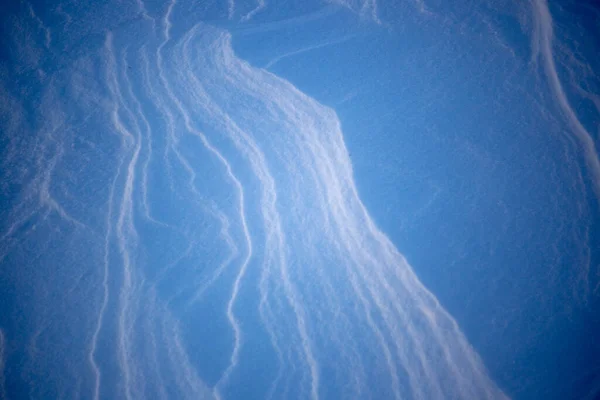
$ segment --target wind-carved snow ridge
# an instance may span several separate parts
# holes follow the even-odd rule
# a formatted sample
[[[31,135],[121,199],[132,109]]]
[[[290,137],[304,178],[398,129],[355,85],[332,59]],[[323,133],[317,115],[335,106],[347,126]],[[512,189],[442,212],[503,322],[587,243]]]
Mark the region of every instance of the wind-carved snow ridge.
[[[240,264],[232,286],[226,311],[235,339],[230,362],[215,387],[215,397],[222,398],[240,370],[247,367],[244,326],[240,323],[241,307],[238,298],[243,287],[257,284],[246,277],[247,268],[258,270],[261,322],[278,354],[280,377],[300,372],[303,383],[299,389],[309,398],[319,399],[327,389],[321,384],[323,371],[333,369],[336,383],[345,395],[367,393],[376,380],[392,398],[502,398],[502,394],[488,378],[481,362],[451,317],[417,279],[408,263],[373,223],[358,196],[338,119],[334,112],[301,93],[291,84],[263,70],[252,67],[235,56],[227,33],[199,24],[187,33],[173,48],[173,54],[165,60],[163,76],[169,76],[168,89],[189,133],[198,137],[221,163],[239,193],[238,220],[243,221],[245,236],[257,236],[251,244],[264,250]],[[365,371],[364,364],[374,359],[377,372]],[[289,388],[276,386],[271,391],[272,398]]]
[[[41,102],[42,115],[54,116],[65,124],[35,132],[44,151],[31,168],[30,191],[0,239],[8,255],[14,235],[36,234],[36,226],[58,225],[57,239],[34,255],[49,277],[67,285],[45,286],[44,278],[34,281],[39,292],[81,293],[71,304],[47,295],[61,306],[51,311],[68,321],[64,330],[44,314],[35,334],[36,349],[43,349],[46,329],[56,329],[49,338],[68,338],[52,347],[58,354],[48,358],[69,368],[36,368],[37,358],[28,360],[34,374],[48,373],[65,397],[104,398],[217,399],[252,398],[283,399],[500,399],[506,397],[488,376],[484,366],[453,319],[419,281],[407,261],[374,223],[358,195],[340,121],[333,109],[324,106],[269,71],[249,65],[234,54],[229,32],[201,23],[175,23],[189,5],[173,0],[158,9],[139,0],[132,20],[101,31],[97,48],[89,51],[77,45],[77,54],[48,79],[48,92],[66,96]],[[261,0],[250,3],[250,9],[230,0],[222,5],[232,23],[255,20],[270,4]],[[5,377],[9,332],[0,328],[0,397],[5,397]],[[378,22],[376,1],[338,3]],[[63,34],[39,24],[47,33],[45,47],[59,45]],[[78,20],[67,6],[61,18]],[[66,265],[58,274],[54,259]],[[20,124],[9,132],[17,139]],[[62,250],[46,258],[53,246]],[[293,52],[271,60],[272,65]],[[41,21],[30,6],[31,18]]]
[[[531,0],[532,15],[535,23],[531,46],[533,50],[532,59],[537,61],[539,57],[543,65],[543,69],[558,106],[570,127],[573,136],[581,146],[587,167],[592,178],[593,191],[600,202],[600,160],[594,139],[593,137],[582,124],[568,99],[558,74],[553,49],[553,19],[546,0]]]

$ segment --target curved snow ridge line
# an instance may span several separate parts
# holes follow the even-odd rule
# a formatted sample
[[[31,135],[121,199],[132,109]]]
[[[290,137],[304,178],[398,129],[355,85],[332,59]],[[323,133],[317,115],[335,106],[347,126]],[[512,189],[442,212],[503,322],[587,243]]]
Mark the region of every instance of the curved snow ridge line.
[[[121,136],[121,148],[118,154],[118,164],[109,192],[106,225],[103,284],[103,296],[88,358],[95,378],[93,393],[94,400],[102,397],[102,371],[96,357],[98,339],[104,326],[109,300],[112,296],[108,284],[111,269],[117,266],[111,261],[113,240],[121,260],[122,280],[118,296],[116,357],[123,381],[119,388],[125,398],[139,398],[150,386],[157,387],[162,397],[168,397],[158,365],[156,340],[155,335],[144,332],[144,327],[152,326],[154,319],[162,320],[163,325],[168,312],[151,305],[144,305],[149,292],[141,290],[144,282],[137,270],[135,260],[138,253],[138,236],[134,221],[134,191],[141,185],[142,198],[140,207],[145,213],[144,198],[147,194],[143,183],[138,184],[137,171],[140,167],[143,175],[146,166],[138,167],[143,140],[150,134],[147,119],[133,90],[126,66],[124,49],[120,54],[121,60],[117,60],[112,33],[107,33],[104,50],[106,60],[106,82],[109,94],[112,98],[112,109],[109,113],[109,121],[115,132]],[[208,394],[208,388],[198,377],[184,351],[179,337],[172,332],[163,344],[169,354],[170,366],[178,378],[177,390],[183,398],[194,398],[201,393]],[[148,371],[141,372],[140,366],[146,358],[153,360],[156,381],[148,380]],[[141,336],[143,343],[151,349],[150,354],[140,354],[134,346],[134,337],[137,342]],[[171,115],[169,110],[162,102],[158,106],[165,115]]]
[[[120,176],[122,167],[125,160],[121,151],[117,164],[115,175],[110,186],[107,202],[106,231],[104,242],[104,255],[102,277],[102,298],[95,329],[92,335],[91,344],[88,359],[94,375],[94,379],[93,396],[94,400],[99,400],[102,386],[102,370],[96,358],[97,347],[100,334],[104,324],[109,300],[111,296],[109,287],[111,244],[111,239],[114,234],[114,208],[116,187]],[[107,57],[111,57],[112,39],[112,35],[109,31],[106,35],[104,49]],[[118,110],[118,104],[114,102],[111,117],[114,125],[118,124],[117,116]],[[111,71],[107,67],[106,74],[106,81],[110,83],[111,77]],[[123,141],[120,145],[124,146]]]
[[[170,40],[169,30],[171,26],[169,19],[175,3],[171,2],[163,20],[164,32],[164,40],[157,49],[155,67],[158,72],[158,81],[151,83],[149,77],[150,64],[146,52],[142,48],[140,54],[140,61],[146,66],[145,71],[148,73],[143,76],[144,88],[150,96],[152,101],[159,111],[165,118],[170,140],[166,148],[175,154],[178,162],[182,164],[190,176],[190,189],[194,195],[201,197],[194,183],[196,173],[187,160],[179,151],[177,146],[179,141],[175,131],[174,122],[174,112],[167,103],[159,99],[160,90],[166,90],[169,96],[177,107],[176,98],[171,96],[168,82],[163,72],[162,52],[164,47]],[[169,355],[170,365],[177,377],[177,389],[183,398],[194,398],[201,393],[207,394],[209,389],[196,373],[193,366],[185,353],[178,331],[168,335],[171,340],[166,347]],[[136,116],[126,107],[137,131],[138,143],[134,151],[129,167],[120,217],[123,224],[123,239],[134,239],[134,246],[137,235],[133,222],[133,202],[132,195],[135,166],[141,145],[139,142],[142,138]],[[127,319],[126,310],[130,313],[130,320],[137,314],[133,314],[132,307],[138,305],[136,312],[140,315],[149,315],[140,305],[143,301],[140,294],[130,300],[128,295],[128,293],[122,292],[127,296],[123,297],[124,304],[120,322],[120,329],[124,332],[122,338],[126,333],[131,337],[121,347],[128,350],[133,339],[133,326],[123,324]],[[128,70],[124,69],[122,74],[125,78],[126,88],[136,104],[135,97],[126,74]],[[125,266],[127,266],[128,251],[123,240],[121,248]],[[167,309],[160,313],[156,309],[156,314],[161,316],[163,323],[169,318]],[[145,379],[142,374],[135,383],[134,388],[144,385]],[[139,107],[139,117],[144,125],[147,120]],[[131,286],[127,289],[131,291],[135,288]],[[131,300],[134,305],[128,305]],[[120,353],[125,356],[125,350]]]
[[[160,52],[162,46],[157,54],[157,66],[159,70],[159,76],[164,89],[168,97],[184,120],[184,125],[189,133],[199,138],[204,146],[220,163],[225,170],[228,178],[233,184],[236,189],[238,196],[238,211],[245,239],[246,253],[233,284],[230,300],[228,302],[226,312],[227,317],[234,334],[234,344],[229,365],[215,386],[214,395],[216,398],[220,398],[220,392],[221,388],[228,380],[232,372],[237,366],[239,362],[239,356],[242,344],[242,332],[240,327],[240,323],[234,312],[234,308],[241,286],[246,274],[253,252],[252,238],[249,231],[245,208],[246,208],[245,193],[243,185],[233,171],[230,163],[208,139],[205,135],[193,126],[189,113],[184,105],[173,91],[164,71],[164,66],[162,56]],[[168,14],[165,18],[165,40],[169,40],[168,29]]]
[[[592,176],[593,181],[592,183],[596,197],[600,202],[600,160],[594,139],[582,124],[569,102],[558,74],[553,52],[553,20],[546,0],[531,0],[531,6],[533,15],[535,22],[535,30],[532,39],[533,59],[537,58],[541,53],[543,60],[543,66],[551,89],[554,94],[559,106],[568,122],[573,130],[573,134],[581,146],[587,166]]]
[[[187,305],[190,306],[199,301],[207,290],[213,286],[214,284],[230,266],[239,254],[239,250],[230,232],[230,227],[231,223],[224,213],[216,209],[213,212],[220,222],[221,226],[220,233],[221,237],[227,246],[229,253],[213,272],[210,274],[209,278],[199,283]]]
[[[175,2],[171,2],[162,23],[164,28],[163,41],[157,48],[152,68],[156,68],[156,80],[150,81],[150,68],[151,64],[146,49],[142,49],[140,56],[141,62],[145,66],[143,79],[144,90],[166,123],[167,133],[167,141],[165,157],[166,166],[171,166],[168,157],[169,152],[175,155],[176,160],[185,170],[189,177],[188,188],[195,197],[202,203],[202,196],[194,184],[196,172],[188,161],[178,148],[179,138],[175,128],[176,114],[185,113],[172,90],[164,70],[165,64],[163,55],[165,47],[170,40],[170,18]],[[186,398],[194,398],[199,393],[208,393],[208,388],[195,372],[193,366],[187,357],[182,343],[178,337],[172,336],[176,340],[167,349],[173,370],[177,371],[181,369],[184,374],[184,379],[179,379],[179,373],[175,372],[178,377],[177,386],[180,394]],[[175,185],[173,177],[168,169],[169,182],[171,190],[175,191]],[[237,246],[231,249],[230,259],[237,256]],[[168,266],[159,275],[163,275],[176,264]],[[222,266],[224,270],[228,265],[227,261]],[[211,393],[209,396],[214,397]]]
[[[55,114],[44,115],[50,126],[41,130],[38,136],[43,136],[43,140],[37,140],[31,144],[34,148],[30,152],[37,155],[31,163],[35,164],[34,174],[30,181],[23,185],[23,196],[17,204],[10,209],[6,221],[10,221],[10,225],[0,235],[0,261],[21,241],[34,231],[36,223],[18,238],[14,237],[14,233],[26,225],[28,221],[39,215],[42,216],[40,222],[45,220],[52,212],[75,227],[97,235],[92,229],[74,217],[53,197],[51,190],[53,175],[62,158],[65,154],[64,146],[61,144],[60,137],[55,137],[58,131],[68,131],[74,129],[66,127],[66,122]]]
[[[94,399],[98,399],[100,395],[102,376],[102,372],[96,360],[97,343],[102,329],[110,295],[108,284],[111,266],[110,257],[112,236],[116,239],[117,248],[122,261],[122,284],[118,295],[117,326],[117,358],[123,381],[124,398],[140,397],[135,391],[139,389],[139,385],[132,383],[132,365],[135,361],[131,353],[132,323],[126,321],[136,320],[130,315],[134,292],[133,252],[137,241],[137,234],[133,221],[133,193],[136,182],[135,173],[142,145],[142,136],[138,121],[139,115],[136,116],[129,106],[121,87],[122,85],[132,96],[131,85],[126,74],[125,63],[122,63],[119,71],[113,41],[113,34],[109,31],[106,35],[104,50],[107,59],[106,76],[106,85],[112,100],[112,109],[110,113],[110,121],[116,133],[121,136],[121,144],[115,176],[110,187],[106,223],[105,247],[103,279],[103,295],[96,327],[93,333],[89,359],[95,378]],[[116,199],[117,184],[124,176],[121,199]],[[121,118],[123,112],[133,123],[132,128],[127,128]],[[128,150],[132,153],[127,157]]]
[[[242,20],[240,21],[245,22],[251,20],[254,16],[255,15],[261,11],[266,7],[266,1],[264,0],[258,0],[257,3],[256,7],[250,11],[240,19]]]
[[[197,69],[196,74],[211,82],[212,95],[201,93],[203,98],[209,97],[213,101],[201,101],[210,116],[220,120],[221,127],[227,135],[231,136],[241,152],[251,160],[255,149],[274,147],[269,154],[296,154],[296,160],[280,159],[289,171],[310,171],[305,189],[308,193],[324,191],[326,196],[320,198],[320,210],[330,216],[326,239],[333,243],[339,240],[350,258],[340,259],[342,267],[355,269],[364,281],[369,293],[383,317],[384,326],[396,339],[404,336],[413,343],[408,360],[402,355],[407,349],[401,339],[393,344],[404,363],[407,371],[420,370],[419,376],[414,376],[411,385],[417,397],[428,396],[438,398],[449,393],[465,398],[476,396],[487,398],[499,398],[504,396],[489,379],[479,358],[468,344],[454,321],[439,305],[433,296],[419,282],[410,267],[385,236],[376,228],[358,197],[352,175],[352,171],[336,114],[302,94],[293,86],[269,73],[254,69],[234,56],[227,34],[217,33],[211,36],[209,27],[194,35],[201,45],[194,48],[211,49],[215,54],[205,52],[177,71],[188,71],[193,67]],[[226,104],[234,110],[239,97],[238,93],[252,100],[273,106],[292,129],[288,131],[275,130],[280,134],[289,133],[283,140],[271,135],[265,143],[263,137],[246,136],[253,130],[238,126],[226,110],[215,109],[214,104]],[[264,224],[277,232],[281,241],[278,248],[288,248],[281,225],[274,224],[273,216],[280,217],[276,210],[271,214],[265,209]],[[261,170],[261,164],[251,164],[260,181],[269,185],[262,190],[273,199],[278,199],[272,192],[275,187],[266,179],[269,169]],[[194,76],[183,77],[182,88],[191,86],[197,91],[207,90]],[[318,370],[311,368],[312,384],[311,397],[318,397]],[[303,295],[296,290],[287,292],[292,305],[300,305]],[[307,317],[297,310],[299,330],[307,332]],[[280,271],[284,286],[292,281],[285,268]],[[286,253],[281,251],[279,264],[284,267]],[[399,306],[401,300],[409,300],[411,304],[405,308]],[[440,371],[435,362],[441,362],[447,369]],[[427,377],[428,384],[424,385],[419,377]],[[293,152],[274,146],[292,147]],[[309,365],[317,365],[317,359],[309,360]],[[398,330],[399,321],[406,331]],[[301,167],[289,166],[291,162],[297,163]],[[445,382],[443,387],[435,385],[439,382]],[[189,52],[184,50],[183,60]],[[396,388],[395,395],[401,397]]]
[[[293,310],[307,363],[311,372],[311,398],[318,399],[319,376],[318,367],[306,325],[306,312],[298,300],[297,290],[288,275],[287,260],[284,253],[285,241],[276,204],[277,191],[275,185],[275,181],[272,176],[263,154],[257,144],[249,134],[238,127],[236,123],[213,101],[209,98],[204,98],[202,104],[205,104],[206,110],[211,117],[216,117],[221,123],[221,131],[231,139],[238,151],[248,159],[255,175],[262,184],[261,206],[267,237],[273,238],[274,250],[286,297]],[[203,25],[198,24],[184,37],[181,49],[183,57],[187,64],[177,70],[190,71],[188,43],[198,28]],[[192,74],[188,74],[187,79],[197,94],[204,95],[204,89],[202,83]],[[224,374],[224,381],[239,362],[236,351],[240,350],[236,343],[231,364]],[[231,304],[237,295],[237,287],[234,286]],[[188,129],[192,131],[188,125],[189,117],[184,117]],[[232,316],[231,309],[228,305],[228,316]],[[267,246],[268,252],[273,246]],[[269,260],[265,261],[270,264]]]
[[[553,52],[553,20],[546,0],[531,0],[531,7],[535,25],[532,37],[532,60],[537,60],[541,55],[547,80],[565,119],[572,129],[571,133],[583,151],[583,157],[592,180],[591,184],[598,203],[600,204],[600,158],[597,145],[592,134],[584,127],[570,103],[565,92],[557,70]],[[589,290],[596,294],[600,289],[600,282],[594,288],[590,287],[590,280],[589,276],[592,270],[589,260],[589,252],[585,276],[581,279],[585,282],[584,299],[589,295]],[[585,97],[590,97],[597,109],[600,105],[598,98],[584,94]]]
[[[326,359],[316,349],[331,346],[342,350],[335,357],[348,362],[338,364],[338,376],[356,379],[355,393],[368,393],[369,378],[355,374],[351,366],[362,364],[363,357],[351,335],[332,325],[330,334],[319,328],[332,315],[341,314],[343,320],[354,329],[364,320],[384,356],[391,384],[390,393],[395,398],[406,397],[398,376],[402,369],[408,376],[411,392],[416,398],[439,398],[446,394],[464,398],[489,398],[502,396],[486,376],[480,362],[451,318],[416,278],[410,267],[385,236],[374,225],[358,196],[338,119],[332,110],[322,106],[286,82],[269,73],[249,66],[233,54],[228,35],[197,26],[171,49],[177,57],[163,57],[160,46],[156,56],[158,79],[148,93],[167,95],[154,103],[166,119],[170,150],[193,178],[196,173],[192,165],[178,149],[181,134],[196,136],[220,164],[237,192],[237,216],[244,231],[246,256],[236,275],[225,312],[234,333],[234,343],[229,364],[212,393],[217,398],[230,383],[230,376],[240,365],[243,334],[235,308],[256,240],[248,225],[246,203],[255,196],[259,201],[259,220],[265,232],[265,253],[259,283],[261,315],[281,364],[299,363],[284,368],[303,370],[303,381],[308,382],[307,395],[317,400],[327,388],[321,388],[321,365]],[[115,129],[122,134],[130,155],[120,154],[119,169],[111,190],[105,255],[108,269],[110,239],[114,234],[123,260],[124,280],[120,295],[119,353],[126,384],[126,396],[133,397],[138,393],[131,367],[140,360],[129,360],[133,326],[123,324],[124,317],[143,314],[138,293],[134,292],[132,255],[137,237],[132,217],[136,165],[141,147],[143,118],[136,109],[132,93],[125,98],[117,78],[115,53],[110,47],[110,86],[115,105],[111,118]],[[168,349],[187,377],[176,385],[185,394],[205,388],[185,356],[185,349],[178,332]],[[260,184],[256,194],[247,189],[230,157],[241,155]],[[208,119],[219,135],[229,140],[235,150],[221,148],[194,124],[202,117]],[[294,338],[291,344],[282,323],[293,320]],[[323,302],[311,299],[310,285],[326,297]],[[340,293],[352,293],[354,307],[347,307]],[[116,201],[115,184],[123,179],[122,198]],[[176,132],[173,121],[181,117],[185,133]],[[280,204],[291,204],[293,211],[283,213]],[[93,342],[102,328],[102,310]],[[209,48],[198,59],[192,51]],[[247,104],[252,106],[251,113],[241,115],[239,109],[245,112]],[[189,190],[199,196],[192,178]],[[203,46],[190,46],[198,38]],[[278,396],[276,383],[270,395]],[[292,316],[280,314],[290,309]],[[126,126],[121,114],[131,123]],[[95,344],[90,357],[94,361]],[[126,77],[121,80],[129,87]]]
[[[137,235],[131,219],[132,207],[132,195],[135,176],[135,170],[141,147],[140,134],[137,122],[124,98],[119,81],[118,63],[112,43],[112,37],[109,33],[106,42],[106,49],[108,56],[109,73],[108,86],[115,106],[112,115],[113,128],[122,136],[122,141],[126,146],[125,151],[132,147],[132,153],[129,157],[129,161],[126,165],[125,175],[119,207],[117,213],[115,232],[118,247],[122,262],[122,269],[123,277],[119,295],[118,330],[118,358],[124,382],[125,398],[130,400],[133,396],[131,378],[132,358],[130,354],[131,343],[127,334],[126,321],[133,283],[132,258],[130,247],[130,242],[137,242]],[[134,122],[131,128],[126,127],[121,118],[122,111]]]
[[[148,171],[153,154],[153,140],[152,142],[153,131],[152,126],[148,120],[141,104],[138,94],[134,93],[132,86],[128,79],[128,95],[133,103],[133,107],[143,127],[144,137],[140,136],[139,140],[142,141],[145,137],[146,143],[145,149],[146,151],[146,156],[142,164],[141,172],[142,176],[140,184],[142,195],[142,206],[146,219],[157,225],[168,228],[169,226],[163,222],[158,220],[153,217],[148,200]],[[142,59],[141,56],[144,52],[144,48],[139,50],[141,61],[145,61],[143,71],[144,83],[148,84],[149,67],[147,59]],[[127,77],[127,71],[125,70],[121,73]]]
[[[434,297],[418,282],[411,269],[402,256],[400,259],[397,252],[381,232],[378,232],[359,199],[351,176],[351,168],[348,166],[346,178],[349,183],[350,191],[353,195],[351,198],[356,201],[356,206],[359,210],[356,215],[362,215],[364,219],[358,226],[362,225],[366,223],[373,237],[379,241],[383,247],[390,246],[391,249],[386,253],[394,258],[390,261],[394,264],[404,264],[402,271],[408,273],[412,282],[406,283],[407,288],[409,283],[413,287],[415,291],[421,291],[422,296],[433,298]],[[459,331],[455,323],[448,314],[440,308],[435,300],[435,311],[440,310],[440,318],[447,318],[455,331],[458,341],[456,344],[460,350],[465,350],[467,355],[472,351]],[[466,360],[475,371],[480,370],[481,366],[478,357],[474,356]],[[344,228],[348,226],[348,221],[347,216],[350,214],[342,211],[338,218],[340,227]],[[341,131],[338,130],[341,144],[337,148],[344,149],[343,140],[341,135]],[[339,152],[333,156],[328,159],[339,160]],[[360,249],[361,238],[353,243]],[[484,384],[490,384],[483,376],[480,376]],[[325,177],[331,165],[327,165],[324,172]],[[385,285],[387,277],[381,277],[381,282]],[[350,233],[356,233],[361,231],[357,228]],[[329,188],[337,186],[335,185],[325,185]],[[333,203],[338,204],[342,203],[341,200]],[[347,251],[351,252],[353,248],[349,247]],[[270,90],[271,93],[277,93],[277,91]],[[392,304],[399,304],[396,300]],[[435,331],[437,338],[439,332]],[[462,377],[463,384],[466,379]],[[335,124],[339,126],[339,121]],[[336,210],[336,207],[331,210]],[[346,242],[351,244],[351,241]],[[378,250],[375,254],[379,253]]]

